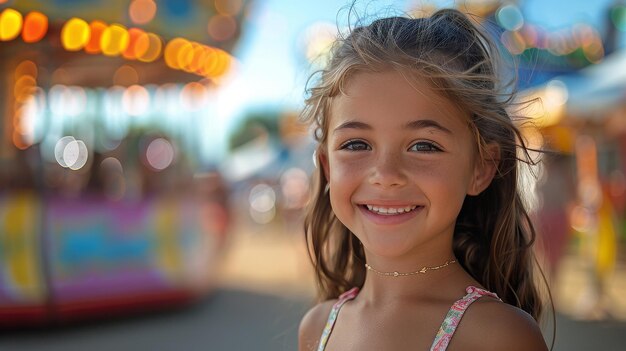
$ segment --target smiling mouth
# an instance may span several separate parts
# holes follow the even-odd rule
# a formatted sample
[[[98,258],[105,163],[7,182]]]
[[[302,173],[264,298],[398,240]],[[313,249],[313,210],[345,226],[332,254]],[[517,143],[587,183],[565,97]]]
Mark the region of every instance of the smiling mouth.
[[[410,206],[398,207],[389,207],[370,205],[362,205],[369,211],[376,214],[389,216],[402,214],[414,211],[415,209],[420,208],[420,206],[414,205]]]

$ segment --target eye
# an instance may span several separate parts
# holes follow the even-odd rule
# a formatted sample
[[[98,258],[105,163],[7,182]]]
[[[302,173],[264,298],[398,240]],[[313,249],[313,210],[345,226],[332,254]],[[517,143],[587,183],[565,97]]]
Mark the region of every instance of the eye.
[[[443,151],[437,145],[431,142],[427,142],[423,141],[422,142],[418,142],[412,145],[409,151],[424,152],[438,152]]]
[[[349,140],[341,145],[340,148],[342,150],[358,151],[362,151],[371,150],[371,148],[368,144],[363,141],[359,140]]]

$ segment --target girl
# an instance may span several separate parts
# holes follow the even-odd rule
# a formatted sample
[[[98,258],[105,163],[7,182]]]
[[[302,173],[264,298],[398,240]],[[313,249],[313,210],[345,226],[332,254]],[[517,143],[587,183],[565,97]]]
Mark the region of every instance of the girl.
[[[497,47],[465,15],[455,10],[440,10],[428,18],[413,19],[396,17],[382,19],[356,29],[333,48],[331,61],[310,93],[303,116],[317,131],[318,188],[304,225],[323,301],[304,315],[299,332],[299,350],[547,350],[536,321],[541,313],[541,303],[533,279],[533,255],[531,249],[535,234],[517,187],[519,161],[531,162],[519,132],[506,111],[512,97],[502,98],[494,64]]]

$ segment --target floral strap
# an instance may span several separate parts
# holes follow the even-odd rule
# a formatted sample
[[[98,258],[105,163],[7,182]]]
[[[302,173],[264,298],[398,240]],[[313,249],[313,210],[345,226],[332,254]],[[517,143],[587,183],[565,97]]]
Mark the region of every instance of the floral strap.
[[[453,304],[445,318],[440,328],[430,349],[430,351],[444,351],[446,350],[451,339],[467,308],[476,300],[483,296],[489,296],[499,300],[498,296],[491,292],[472,286],[466,288],[467,294],[462,298],[458,300]]]
[[[329,337],[331,333],[338,315],[339,311],[344,304],[348,301],[353,299],[357,296],[359,291],[358,287],[355,287],[341,295],[338,300],[333,306],[329,315],[327,322],[320,339],[319,344],[317,351],[324,351]]]

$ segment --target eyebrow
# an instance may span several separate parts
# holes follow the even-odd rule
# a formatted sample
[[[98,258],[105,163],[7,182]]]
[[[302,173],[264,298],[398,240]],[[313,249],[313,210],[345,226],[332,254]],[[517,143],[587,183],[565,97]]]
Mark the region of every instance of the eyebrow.
[[[414,130],[428,128],[433,128],[441,131],[448,134],[453,134],[451,130],[445,127],[436,121],[435,120],[425,119],[419,119],[421,120],[417,120],[409,122],[405,125],[405,129],[406,128]]]
[[[427,119],[419,119],[406,123],[403,127],[407,129],[413,130],[417,130],[427,128],[433,128],[441,131],[448,134],[453,134],[451,130],[443,126],[435,120]],[[334,133],[340,130],[349,129],[370,130],[374,129],[369,124],[357,121],[348,121],[341,124],[334,129],[333,132]]]

